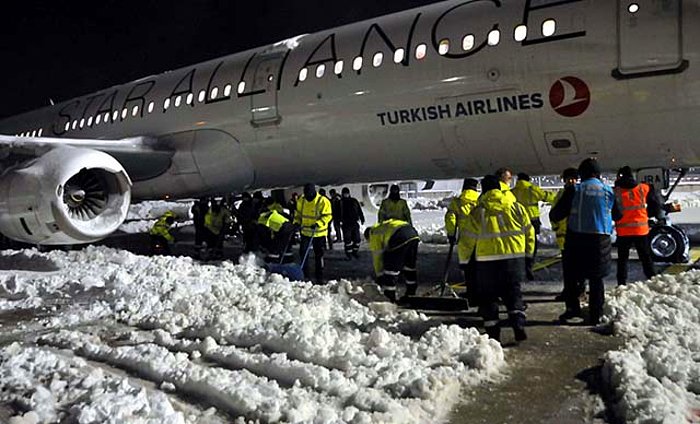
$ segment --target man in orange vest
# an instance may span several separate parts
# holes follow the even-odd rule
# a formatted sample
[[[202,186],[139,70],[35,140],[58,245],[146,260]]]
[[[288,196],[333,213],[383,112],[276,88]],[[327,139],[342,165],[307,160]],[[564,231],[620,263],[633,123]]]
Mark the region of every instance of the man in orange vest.
[[[650,230],[648,222],[649,217],[661,218],[662,207],[657,194],[653,187],[646,183],[638,183],[634,178],[632,170],[628,165],[619,170],[614,190],[617,204],[622,213],[622,218],[615,221],[617,236],[618,259],[617,264],[617,277],[618,285],[625,285],[627,279],[629,254],[630,248],[634,246],[642,263],[644,273],[647,278],[654,276],[655,272],[649,249],[648,236]]]

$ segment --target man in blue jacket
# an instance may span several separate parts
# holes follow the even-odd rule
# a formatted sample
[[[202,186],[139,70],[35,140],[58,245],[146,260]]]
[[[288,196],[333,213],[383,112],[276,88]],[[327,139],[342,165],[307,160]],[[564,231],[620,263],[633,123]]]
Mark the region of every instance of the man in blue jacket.
[[[604,289],[603,278],[609,273],[611,261],[613,222],[622,216],[616,203],[613,189],[601,181],[601,168],[595,159],[590,158],[583,161],[578,168],[582,183],[566,187],[563,195],[550,212],[550,221],[556,222],[568,217],[563,258],[563,266],[565,270],[564,292],[566,311],[559,317],[561,322],[581,322],[582,316],[578,295],[579,291],[576,287],[576,281],[589,280],[589,317],[591,325],[598,325],[604,304]]]

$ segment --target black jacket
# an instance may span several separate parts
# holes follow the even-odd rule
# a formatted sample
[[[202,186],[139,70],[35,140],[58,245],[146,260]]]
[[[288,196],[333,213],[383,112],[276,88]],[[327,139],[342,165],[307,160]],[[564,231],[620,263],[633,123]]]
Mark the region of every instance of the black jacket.
[[[342,221],[343,225],[351,225],[355,224],[359,221],[364,224],[365,220],[361,205],[357,199],[350,197],[346,198],[342,198],[340,204],[341,202],[341,213]]]

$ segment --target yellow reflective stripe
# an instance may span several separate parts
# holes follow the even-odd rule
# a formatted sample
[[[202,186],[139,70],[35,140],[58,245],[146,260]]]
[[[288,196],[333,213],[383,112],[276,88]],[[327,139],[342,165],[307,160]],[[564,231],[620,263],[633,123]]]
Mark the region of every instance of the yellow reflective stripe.
[[[525,253],[513,253],[511,254],[491,255],[479,257],[478,255],[476,259],[477,261],[478,262],[483,262],[500,260],[507,259],[523,258],[527,256]]]
[[[630,223],[617,223],[616,226],[619,227],[644,227],[648,226],[648,222],[632,222]]]

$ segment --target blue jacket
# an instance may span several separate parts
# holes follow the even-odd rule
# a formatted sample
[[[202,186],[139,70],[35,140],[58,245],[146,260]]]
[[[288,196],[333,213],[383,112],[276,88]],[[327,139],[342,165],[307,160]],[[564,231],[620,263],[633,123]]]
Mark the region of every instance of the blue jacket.
[[[568,229],[574,232],[592,234],[602,234],[611,235],[613,231],[613,225],[612,212],[615,201],[615,196],[612,188],[605,184],[597,178],[591,178],[575,186],[575,193],[572,200],[570,214],[568,220]]]

